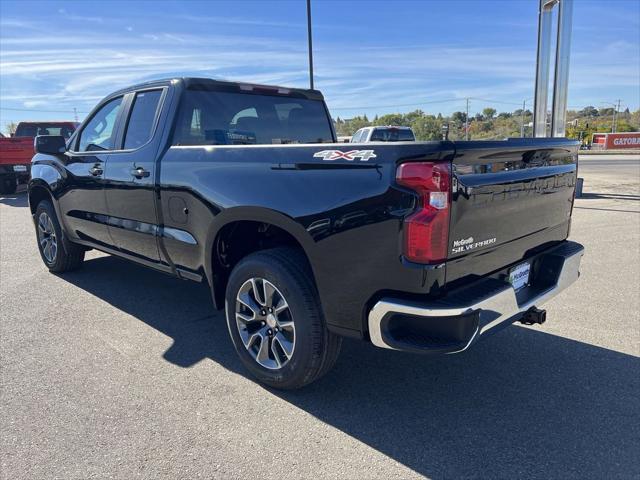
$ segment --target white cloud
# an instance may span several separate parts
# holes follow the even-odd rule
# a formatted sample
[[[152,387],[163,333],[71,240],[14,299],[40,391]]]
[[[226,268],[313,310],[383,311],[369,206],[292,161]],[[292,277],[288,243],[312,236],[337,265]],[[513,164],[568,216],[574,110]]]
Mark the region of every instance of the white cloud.
[[[73,105],[86,110],[98,99],[120,87],[154,78],[194,75],[303,87],[307,86],[307,54],[304,43],[271,38],[263,35],[233,34],[200,34],[182,31],[149,32],[120,25],[118,35],[80,29],[63,38],[43,30],[37,31],[17,29],[10,36],[3,31],[0,64],[1,93],[3,101],[42,106]],[[454,99],[444,104],[427,104],[423,108],[429,111],[449,111],[462,108],[466,96],[515,102],[532,96],[535,61],[535,48],[515,46],[452,47],[448,45],[360,46],[355,38],[350,44],[321,43],[315,50],[316,85],[323,90],[331,107],[346,115],[363,112],[354,107],[415,104],[445,99]],[[594,65],[591,51],[574,51],[571,68],[570,103],[578,103],[604,86],[631,88],[638,85],[638,65],[640,61],[637,45],[619,41],[602,46],[598,62]],[[249,25],[253,20],[213,17],[213,21]],[[18,26],[21,21],[4,18],[1,22]],[[366,113],[378,113],[370,108]],[[63,9],[59,14],[69,16]]]
[[[58,12],[61,15],[67,20],[80,22],[97,23],[103,23],[104,21],[103,17],[89,16],[84,16],[75,14],[68,12],[64,9],[59,9]]]

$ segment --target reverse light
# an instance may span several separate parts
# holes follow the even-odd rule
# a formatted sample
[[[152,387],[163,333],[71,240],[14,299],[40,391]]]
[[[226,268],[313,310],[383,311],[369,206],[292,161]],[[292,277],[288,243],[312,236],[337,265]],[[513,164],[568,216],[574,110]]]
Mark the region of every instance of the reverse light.
[[[396,180],[398,184],[415,191],[420,197],[418,210],[407,217],[404,222],[404,255],[408,260],[419,263],[438,263],[447,259],[449,230],[450,208],[451,169],[449,162],[413,162],[401,164],[398,168],[396,174]]]

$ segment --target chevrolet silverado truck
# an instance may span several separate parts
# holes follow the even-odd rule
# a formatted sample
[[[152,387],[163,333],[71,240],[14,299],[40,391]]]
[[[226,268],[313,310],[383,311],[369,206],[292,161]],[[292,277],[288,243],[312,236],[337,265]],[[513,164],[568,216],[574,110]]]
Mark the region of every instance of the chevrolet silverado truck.
[[[28,195],[42,261],[51,272],[60,273],[81,267],[86,250],[97,249],[184,279],[209,284],[214,307],[226,310],[226,327],[242,363],[259,381],[276,388],[290,389],[305,386],[327,372],[337,360],[343,337],[355,337],[387,349],[427,354],[447,354],[464,351],[480,338],[514,322],[543,323],[546,312],[538,307],[577,280],[584,247],[568,240],[576,180],[578,143],[562,138],[514,139],[502,141],[337,143],[331,117],[319,91],[187,78],[144,83],[114,93],[103,99],[68,141],[60,136],[37,136]]]
[[[27,183],[29,178],[29,171],[34,153],[34,138],[39,135],[60,135],[68,139],[72,134],[77,126],[75,122],[20,122],[17,126],[15,134],[8,138],[0,138],[0,194],[10,194],[15,193],[18,183]]]

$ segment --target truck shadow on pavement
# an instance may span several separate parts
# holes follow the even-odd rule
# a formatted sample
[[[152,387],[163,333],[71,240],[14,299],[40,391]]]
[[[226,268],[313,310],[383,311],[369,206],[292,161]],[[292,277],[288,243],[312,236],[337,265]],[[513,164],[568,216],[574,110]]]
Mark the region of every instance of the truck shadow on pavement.
[[[578,198],[583,199],[602,199],[623,200],[640,201],[640,195],[632,194],[607,193],[599,193],[585,192]]]
[[[13,194],[0,194],[0,204],[2,204],[13,207],[28,207],[28,197],[26,191],[20,190]]]
[[[378,349],[362,342],[346,341],[336,367],[323,379],[301,391],[272,393],[418,473],[434,478],[477,477],[487,478],[540,477],[637,478],[640,472],[637,453],[640,449],[640,400],[640,360],[636,357],[516,325],[475,345],[470,351],[456,356],[428,358]],[[240,375],[245,375],[228,337],[223,313],[213,311],[207,287],[175,279],[111,257],[88,260],[82,270],[61,277],[173,338],[175,344],[163,354],[167,361],[185,367],[207,358]]]

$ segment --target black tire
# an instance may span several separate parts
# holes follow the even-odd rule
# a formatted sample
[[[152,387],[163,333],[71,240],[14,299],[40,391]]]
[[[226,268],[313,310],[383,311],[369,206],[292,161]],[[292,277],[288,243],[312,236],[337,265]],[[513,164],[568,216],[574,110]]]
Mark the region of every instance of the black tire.
[[[226,315],[229,331],[235,348],[243,364],[259,381],[271,387],[282,389],[297,389],[309,384],[321,377],[331,369],[337,360],[343,339],[327,330],[311,270],[304,255],[298,249],[283,247],[261,251],[251,254],[240,261],[232,271],[227,287],[226,296]],[[285,299],[295,328],[295,340],[292,355],[278,368],[265,368],[250,352],[249,348],[245,347],[236,318],[237,305],[236,301],[240,291],[253,277],[263,279],[277,288],[277,293]]]
[[[85,250],[81,247],[63,238],[63,233],[55,211],[50,201],[44,200],[37,205],[35,216],[35,224],[38,247],[42,260],[50,271],[56,273],[61,273],[71,271],[79,268],[82,264],[84,260]],[[45,241],[46,238],[53,239],[53,241]],[[51,247],[55,242],[55,250]],[[46,219],[50,219],[50,224]],[[42,226],[46,223],[46,227]]]
[[[17,189],[17,181],[15,175],[2,175],[0,178],[0,194],[14,194]]]

